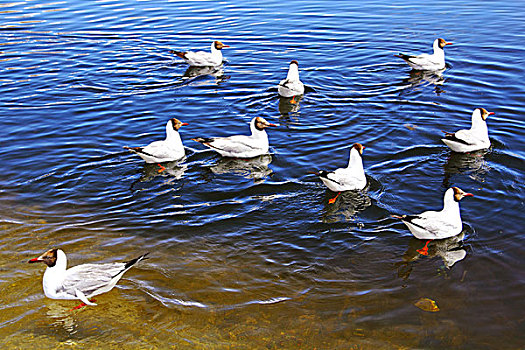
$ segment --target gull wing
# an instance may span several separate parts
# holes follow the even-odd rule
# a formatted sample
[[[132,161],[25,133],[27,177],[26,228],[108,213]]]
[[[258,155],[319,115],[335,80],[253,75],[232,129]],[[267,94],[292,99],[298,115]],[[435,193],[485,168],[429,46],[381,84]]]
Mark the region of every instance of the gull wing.
[[[112,279],[127,269],[125,263],[109,263],[107,264],[85,264],[75,266],[67,270],[62,285],[56,293],[65,293],[76,296],[75,290],[79,290],[88,297],[89,297],[98,290],[105,287],[111,283]]]
[[[460,130],[454,133],[446,133],[445,135],[445,139],[452,141],[458,142],[467,145],[471,145],[476,144],[477,139],[473,136],[470,130]]]
[[[236,136],[224,137],[225,138],[220,137],[208,139],[203,142],[202,143],[212,148],[222,151],[230,153],[235,153],[255,150],[259,148],[253,145],[253,140],[250,136],[240,135],[234,135]]]
[[[457,230],[456,226],[446,220],[446,217],[443,216],[441,212],[432,211],[428,211],[417,215],[408,215],[402,218],[402,220],[411,224],[425,231],[436,238],[442,238],[442,236],[448,234]]]
[[[190,51],[185,54],[185,58],[189,61],[190,61],[194,64],[200,65],[204,66],[213,65],[212,54],[208,52],[202,51],[195,52],[191,51]]]
[[[141,151],[146,154],[160,159],[169,158],[173,155],[170,148],[167,145],[165,141],[155,141],[144,147],[143,147]]]

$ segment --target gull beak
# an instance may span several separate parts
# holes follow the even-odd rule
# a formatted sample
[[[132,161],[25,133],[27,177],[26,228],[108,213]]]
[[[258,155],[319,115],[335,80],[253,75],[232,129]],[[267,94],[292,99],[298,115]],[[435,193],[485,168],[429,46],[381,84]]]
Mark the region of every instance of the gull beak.
[[[475,196],[471,193],[468,193],[466,192],[462,194],[464,198],[465,197],[473,197]]]
[[[453,45],[453,43],[451,42],[446,42],[445,45]]]
[[[495,115],[495,112],[488,112],[488,115]]]
[[[181,123],[181,126],[186,126],[190,124],[187,123]]]
[[[29,260],[28,263],[34,263],[41,262],[42,260],[39,256],[38,258],[34,258]]]

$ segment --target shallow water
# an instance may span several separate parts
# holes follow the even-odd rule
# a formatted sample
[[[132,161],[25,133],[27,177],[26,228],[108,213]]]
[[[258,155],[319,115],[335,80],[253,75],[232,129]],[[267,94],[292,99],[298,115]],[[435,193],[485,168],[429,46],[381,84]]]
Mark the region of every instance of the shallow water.
[[[522,40],[525,28],[521,3],[443,1],[438,3],[370,1],[362,2],[262,1],[256,2],[110,1],[3,2],[0,6],[0,140],[0,256],[0,338],[5,347],[232,348],[372,349],[383,348],[521,348],[524,343],[523,183],[525,122],[523,118],[525,62]],[[123,261],[149,251],[152,257],[127,273],[115,289],[96,298],[98,305],[70,313],[76,302],[45,299],[41,285],[42,267],[25,263],[50,247],[61,247],[71,263]],[[445,189],[455,185],[476,196],[462,201],[463,238],[431,243],[429,257],[416,253],[425,244],[389,215],[439,209]],[[248,121],[258,115],[280,126],[269,131],[271,154],[250,161],[223,159],[190,139],[199,136],[219,136],[248,132]],[[165,173],[122,150],[122,146],[139,146],[164,137],[165,123],[172,116],[190,124],[180,129],[188,155],[182,163],[171,163]],[[310,171],[339,168],[347,163],[349,148],[355,142],[362,142],[369,187],[358,193],[344,193],[332,206],[327,200],[333,196]],[[440,141],[441,130],[453,131],[469,127],[471,111],[478,106],[497,113],[488,119],[492,149],[469,155],[452,154]],[[168,50],[207,49],[213,39],[232,45],[223,51],[227,61],[219,74],[194,76]],[[393,54],[429,52],[436,36],[455,43],[446,48],[448,69],[440,75],[415,74]],[[296,107],[278,99],[276,86],[292,59],[298,59],[306,93]],[[413,305],[420,297],[435,300],[441,311],[426,313]]]

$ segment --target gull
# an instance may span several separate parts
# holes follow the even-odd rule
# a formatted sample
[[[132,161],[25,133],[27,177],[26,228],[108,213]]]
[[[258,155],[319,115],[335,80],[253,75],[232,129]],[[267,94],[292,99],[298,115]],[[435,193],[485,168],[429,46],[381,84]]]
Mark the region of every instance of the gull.
[[[460,214],[460,210],[459,201],[465,197],[472,197],[473,194],[465,192],[457,187],[451,187],[445,192],[443,209],[440,211],[426,211],[422,213],[414,215],[392,215],[392,217],[399,219],[405,224],[413,235],[419,239],[427,240],[425,247],[417,251],[424,255],[428,255],[428,243],[435,239],[444,239],[458,235],[462,230],[462,222]]]
[[[415,56],[413,55],[408,55],[400,53],[394,56],[402,58],[410,67],[416,70],[440,70],[445,68],[445,56],[444,47],[447,45],[452,45],[452,43],[448,42],[441,38],[439,38],[434,41],[433,46],[434,54],[423,54]]]
[[[52,299],[79,299],[86,305],[98,305],[88,300],[92,297],[110,291],[122,277],[124,273],[137,263],[145,258],[149,253],[140,256],[127,262],[115,263],[91,264],[84,264],[75,266],[67,269],[67,261],[66,254],[60,249],[50,249],[37,258],[32,259],[27,262],[32,263],[42,262],[47,265],[43,277],[43,287],[45,296]]]
[[[188,123],[184,123],[175,118],[171,118],[166,125],[166,136],[165,140],[155,141],[144,147],[132,147],[124,146],[124,148],[138,155],[148,163],[159,163],[180,160],[185,156],[185,152],[180,135],[178,131],[181,126],[189,125]],[[160,172],[166,169],[162,165],[158,164],[161,168]]]
[[[330,172],[322,170],[315,174],[319,176],[322,182],[331,190],[335,192],[339,192],[337,196],[329,200],[329,203],[334,203],[341,191],[360,190],[366,187],[367,182],[363,166],[362,158],[362,154],[365,147],[359,143],[355,143],[351,148],[348,166],[345,168],[339,168],[334,171]]]
[[[278,86],[278,94],[283,97],[288,98],[292,97],[291,103],[295,103],[295,96],[304,95],[304,86],[299,77],[298,63],[296,60],[292,60],[289,66],[288,73],[286,79],[281,80]]]
[[[268,153],[269,149],[269,143],[267,134],[265,128],[270,127],[274,127],[277,125],[267,122],[263,117],[255,117],[251,120],[250,125],[251,135],[238,135],[226,137],[197,138],[191,139],[212,149],[225,157],[244,158],[253,158]]]
[[[230,46],[226,45],[219,41],[214,41],[211,45],[211,52],[199,51],[195,52],[191,51],[183,52],[171,50],[170,52],[176,55],[184,60],[191,66],[202,67],[211,66],[213,67],[222,65],[223,59],[221,50]]]
[[[447,132],[444,131],[445,137],[441,140],[450,148],[455,152],[462,153],[477,151],[482,149],[486,149],[490,147],[490,143],[486,121],[487,117],[496,113],[490,112],[483,108],[475,108],[472,114],[472,125],[470,129],[465,129],[457,131],[453,133]]]

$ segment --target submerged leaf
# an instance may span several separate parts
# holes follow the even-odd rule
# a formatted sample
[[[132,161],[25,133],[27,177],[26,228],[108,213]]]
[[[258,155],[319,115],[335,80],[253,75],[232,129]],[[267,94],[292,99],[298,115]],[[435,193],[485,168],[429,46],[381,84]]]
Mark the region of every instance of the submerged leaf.
[[[436,312],[440,311],[440,310],[435,301],[428,298],[420,298],[414,305],[424,311],[431,312]]]

